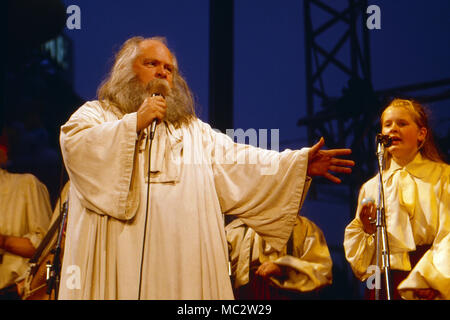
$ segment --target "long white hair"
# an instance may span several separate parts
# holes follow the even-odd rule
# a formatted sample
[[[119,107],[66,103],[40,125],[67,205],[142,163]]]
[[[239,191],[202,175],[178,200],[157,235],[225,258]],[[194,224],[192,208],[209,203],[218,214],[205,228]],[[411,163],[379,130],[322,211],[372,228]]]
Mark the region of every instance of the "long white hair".
[[[127,40],[122,46],[116,55],[114,64],[109,74],[99,87],[97,93],[98,98],[101,103],[112,104],[124,113],[128,113],[135,112],[148,95],[147,88],[138,79],[133,69],[133,63],[139,53],[139,47],[140,43],[147,39],[143,37],[134,37]],[[187,123],[192,119],[196,117],[194,101],[192,93],[186,82],[179,72],[176,56],[172,53],[174,65],[173,87],[166,99],[167,109],[165,120],[171,122],[176,126]],[[159,37],[153,37],[149,39],[159,41],[167,46],[165,38]]]

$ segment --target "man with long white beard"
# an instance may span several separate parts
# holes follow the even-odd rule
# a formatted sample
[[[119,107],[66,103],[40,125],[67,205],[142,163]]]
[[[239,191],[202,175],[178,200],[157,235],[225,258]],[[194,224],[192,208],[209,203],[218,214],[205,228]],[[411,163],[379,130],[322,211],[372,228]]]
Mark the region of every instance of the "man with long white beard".
[[[278,152],[235,143],[229,137],[214,130],[195,116],[193,99],[188,86],[179,73],[177,60],[161,38],[147,39],[137,37],[127,40],[117,55],[111,73],[98,91],[99,101],[91,101],[80,107],[61,129],[61,146],[65,164],[70,177],[69,214],[63,265],[61,272],[60,299],[234,299],[228,273],[228,253],[222,213],[236,215],[275,248],[281,249],[290,236],[308,180],[307,176],[321,175],[337,183],[339,179],[328,171],[350,173],[353,161],[335,158],[350,153],[348,149],[320,150],[324,143],[323,139],[310,149]],[[153,140],[149,140],[149,127],[155,119],[158,123]]]

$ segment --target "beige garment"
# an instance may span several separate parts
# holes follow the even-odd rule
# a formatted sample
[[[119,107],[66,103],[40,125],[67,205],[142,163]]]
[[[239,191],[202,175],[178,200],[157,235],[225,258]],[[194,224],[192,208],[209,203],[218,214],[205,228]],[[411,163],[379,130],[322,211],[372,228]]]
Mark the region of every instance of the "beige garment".
[[[48,227],[51,213],[51,208],[48,191],[45,186],[34,176],[30,174],[13,174],[1,169],[0,170],[0,234],[18,237],[28,238],[34,247],[37,248],[45,233]],[[0,264],[0,289],[4,288],[10,285],[26,271],[27,267],[27,259],[8,252],[4,250],[1,263]]]
[[[21,297],[23,300],[30,299],[47,299],[49,295],[43,295],[42,291],[47,289],[47,283],[44,279],[40,282],[33,278],[39,277],[39,270],[33,270],[48,261],[54,261],[52,260],[48,260],[52,250],[56,247],[61,226],[62,216],[61,220],[53,231],[50,239],[35,262],[31,262],[32,258],[28,262],[28,267],[26,272],[16,280],[21,291]],[[56,203],[51,217],[48,229],[44,236],[43,241],[46,241],[47,235],[51,230],[53,226],[53,224],[58,222],[57,220],[64,210],[64,204],[68,199],[68,195],[70,187],[70,180],[64,186]],[[63,249],[64,243],[64,236],[61,239],[61,246]]]
[[[52,215],[50,219],[49,227],[44,237],[47,233],[51,227],[56,221],[61,214],[63,214],[63,208],[64,202],[68,201],[68,196],[70,188],[70,180],[64,186],[58,198],[53,211]],[[42,252],[39,258],[37,263],[40,264],[44,258],[46,258],[50,251],[55,248],[57,242],[60,229],[60,224],[55,231],[51,239],[48,243],[45,248]]]
[[[450,282],[449,261],[450,239],[449,235],[450,227],[450,166],[442,163],[433,162],[422,157],[419,153],[408,165],[402,168],[392,160],[389,169],[383,173],[383,183],[386,202],[386,221],[390,251],[390,257],[391,269],[396,270],[410,271],[411,267],[408,252],[413,251],[420,245],[432,245],[408,276],[398,287],[400,293],[403,298],[412,298],[412,292],[414,288],[431,288],[440,291],[439,299],[450,299]],[[356,276],[362,280],[366,280],[370,275],[367,271],[368,266],[376,264],[376,243],[374,235],[366,234],[363,230],[360,218],[361,202],[364,198],[372,198],[378,202],[378,175],[363,185],[360,191],[357,210],[355,219],[346,227],[344,245],[346,256]]]
[[[288,255],[287,246],[285,246],[280,250],[276,250],[267,243],[251,228],[247,228],[241,220],[237,219],[226,226],[227,239],[230,246],[230,253],[231,269],[234,279],[234,287],[238,288],[245,285],[249,282],[249,278],[250,268],[256,268],[266,261],[271,261],[280,266],[286,269],[287,275],[282,277],[271,277],[270,280],[272,284],[279,288],[303,292],[307,292],[318,289],[332,283],[332,262],[325,238],[321,230],[311,221],[304,217],[298,216],[293,231],[292,240],[292,255]]]
[[[239,215],[246,223],[260,232],[270,244],[279,249],[286,243],[294,224],[306,178],[308,150],[276,152],[234,143],[230,138],[213,130],[206,124],[197,119],[189,125],[177,129],[164,122],[158,125],[152,147],[150,205],[145,243],[143,239],[147,189],[146,183],[148,146],[145,133],[136,137],[136,113],[122,115],[113,107],[104,108],[98,101],[85,103],[61,129],[61,148],[71,182],[69,214],[59,299],[138,299],[141,255],[144,246],[141,299],[233,299],[228,272],[228,253],[222,213]]]

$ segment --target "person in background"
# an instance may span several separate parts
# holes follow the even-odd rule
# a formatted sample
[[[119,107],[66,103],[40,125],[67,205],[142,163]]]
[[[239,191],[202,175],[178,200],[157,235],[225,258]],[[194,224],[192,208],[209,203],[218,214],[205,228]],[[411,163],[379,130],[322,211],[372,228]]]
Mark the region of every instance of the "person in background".
[[[67,208],[69,199],[68,197],[70,186],[70,181],[67,181],[61,191],[53,212],[50,222],[49,229],[32,259],[29,260],[29,266],[27,272],[16,281],[19,294],[22,300],[57,300],[56,294],[58,289],[55,284],[52,288],[51,294],[47,294],[49,281],[47,278],[49,265],[54,266],[55,251],[58,244],[58,237],[62,231],[60,247],[60,251],[59,262],[63,261],[63,257],[66,223],[62,226],[64,214],[68,215]],[[65,222],[68,222],[66,217]]]
[[[236,299],[257,300],[313,299],[317,297],[318,290],[332,283],[332,260],[322,231],[311,221],[305,217],[298,215],[293,231],[286,245],[280,251],[276,250],[252,229],[245,225],[240,219],[236,219],[226,226],[227,239],[230,249],[231,275]]]
[[[27,259],[32,256],[46,232],[48,227],[51,214],[51,207],[48,192],[45,186],[34,176],[30,174],[13,174],[3,169],[8,160],[8,150],[6,145],[0,145],[0,299],[19,299],[16,288],[15,281],[27,270]]]
[[[392,145],[386,148],[385,161],[386,165],[383,174],[383,184],[385,196],[385,214],[389,247],[393,296],[394,299],[450,299],[450,166],[444,162],[434,142],[426,111],[422,105],[413,100],[395,99],[387,106],[381,116],[382,134],[392,138]],[[378,199],[378,186],[379,180],[378,175],[365,183],[360,191],[355,219],[346,227],[344,241],[345,255],[356,277],[363,281],[371,275],[367,270],[370,265],[376,265],[376,203],[372,201],[363,201],[363,199]],[[367,298],[372,299],[375,290],[369,290]]]

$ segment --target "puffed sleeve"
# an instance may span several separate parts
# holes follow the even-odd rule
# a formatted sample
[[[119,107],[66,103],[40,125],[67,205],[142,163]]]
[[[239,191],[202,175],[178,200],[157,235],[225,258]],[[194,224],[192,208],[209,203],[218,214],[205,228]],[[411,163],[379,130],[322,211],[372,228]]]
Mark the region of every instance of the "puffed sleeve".
[[[293,250],[292,255],[285,255],[278,258],[272,262],[286,268],[287,276],[279,278],[275,277],[271,277],[271,281],[277,286],[284,289],[300,291],[301,292],[307,292],[318,289],[324,286],[332,283],[332,261],[325,238],[321,230],[315,224],[304,217],[299,217],[298,223],[295,226],[293,232]]]
[[[254,244],[255,232],[247,227],[245,225],[239,218],[234,220],[225,227],[229,251],[229,258],[231,266],[231,274],[234,280],[234,287],[237,288],[246,284],[249,282],[250,262],[252,249],[251,248]]]
[[[104,110],[98,102],[88,102],[75,112],[66,124],[61,127],[60,141],[62,153],[72,186],[83,206],[92,211],[102,215],[107,214],[117,219],[124,220],[131,219],[135,214],[138,204],[137,179],[135,179],[137,161],[136,156],[137,145],[136,124],[137,118],[136,113],[125,114],[121,119],[114,118]]]
[[[49,224],[51,213],[51,207],[49,198],[49,194],[45,185],[32,175],[31,174],[23,175],[23,180],[22,187],[27,190],[23,193],[26,199],[22,199],[25,203],[26,207],[27,229],[27,233],[22,237],[28,238],[34,247],[37,248],[47,231]]]
[[[372,186],[374,180],[372,179],[363,185],[360,191],[358,199],[358,205],[355,217],[345,229],[344,238],[344,246],[346,259],[350,264],[355,276],[362,281],[366,280],[371,275],[367,273],[368,266],[375,264],[375,260],[376,244],[374,235],[371,235],[364,232],[362,222],[359,217],[361,210],[361,203],[363,199],[367,197],[374,198],[373,194],[370,194],[370,190],[376,190],[376,186]]]

